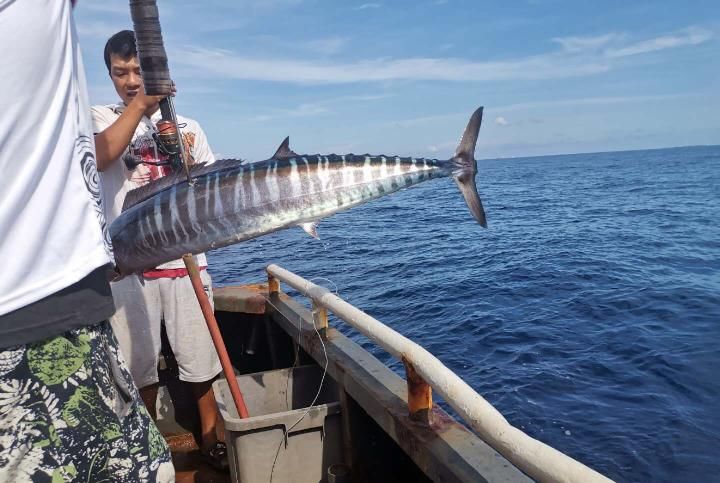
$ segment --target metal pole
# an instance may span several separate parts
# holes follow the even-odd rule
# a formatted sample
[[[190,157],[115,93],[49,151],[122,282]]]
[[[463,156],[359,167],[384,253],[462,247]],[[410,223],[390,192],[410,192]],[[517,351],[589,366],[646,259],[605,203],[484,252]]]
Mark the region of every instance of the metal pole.
[[[179,155],[182,162],[183,168],[189,185],[193,185],[194,181],[191,177],[189,169],[188,159],[185,150],[184,141],[181,130],[178,123],[177,116],[174,106],[174,103],[172,97],[167,97],[166,100],[170,110],[171,114],[171,118],[172,122],[174,122],[178,138]]]
[[[279,281],[268,272],[268,292],[270,296],[278,294],[280,289],[279,285]]]
[[[411,361],[405,357],[401,357],[405,368],[408,392],[408,406],[411,419],[429,424],[432,424],[432,409],[433,405],[432,396],[432,388],[416,371]]]
[[[217,353],[219,357],[223,370],[226,379],[239,417],[244,419],[249,417],[247,409],[236,378],[221,334],[211,306],[207,295],[203,287],[198,266],[191,254],[187,254],[182,257],[188,272],[190,279]]]

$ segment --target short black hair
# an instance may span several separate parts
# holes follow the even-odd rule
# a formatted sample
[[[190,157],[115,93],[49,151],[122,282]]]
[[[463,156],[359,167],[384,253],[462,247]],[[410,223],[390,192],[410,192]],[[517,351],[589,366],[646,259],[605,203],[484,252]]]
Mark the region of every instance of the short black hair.
[[[128,59],[137,55],[137,49],[134,31],[129,30],[122,30],[109,38],[104,49],[104,60],[109,73],[110,73],[110,63],[111,55],[114,54],[124,59]]]

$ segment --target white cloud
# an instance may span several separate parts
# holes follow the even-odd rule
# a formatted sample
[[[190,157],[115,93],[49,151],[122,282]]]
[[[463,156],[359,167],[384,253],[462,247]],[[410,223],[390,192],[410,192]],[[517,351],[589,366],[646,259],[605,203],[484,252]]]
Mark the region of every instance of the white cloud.
[[[481,61],[450,57],[420,58],[383,58],[334,63],[326,61],[263,57],[259,58],[229,52],[225,50],[199,47],[188,47],[181,56],[177,56],[175,62],[182,63],[208,75],[232,79],[318,84],[341,84],[406,80],[443,81],[488,81],[553,79],[592,75],[608,71],[616,66],[617,58],[686,45],[697,45],[714,38],[710,31],[696,27],[690,27],[679,34],[658,37],[633,44],[622,46],[621,41],[625,37],[615,33],[592,37],[571,37],[554,39],[562,48],[558,51],[521,58],[494,61]],[[317,40],[317,48],[329,52],[342,47],[344,39]],[[612,49],[604,48],[610,43],[615,44]]]
[[[380,7],[381,5],[378,3],[365,3],[360,5],[353,8],[354,10],[358,10],[375,9]]]
[[[167,1],[161,0],[159,7],[164,36],[172,31],[179,32],[185,31],[194,36],[203,33],[226,31],[240,31],[245,30],[251,25],[255,25],[264,21],[260,19],[282,15],[290,15],[289,10],[301,5],[304,0],[204,0],[200,2],[189,2]]]
[[[489,106],[487,110],[498,112],[520,111],[525,110],[545,108],[568,107],[586,105],[600,105],[665,101],[675,99],[691,97],[698,95],[691,93],[681,93],[679,94],[656,95],[634,96],[610,96],[566,99],[520,103],[502,106]]]
[[[598,49],[605,46],[609,43],[618,40],[623,37],[615,33],[609,33],[601,36],[581,37],[571,37],[553,38],[552,41],[558,43],[564,51],[574,53]]]
[[[702,44],[714,38],[714,33],[709,30],[698,27],[690,27],[675,34],[663,36],[639,42],[626,46],[608,50],[604,53],[609,57],[622,57],[641,54],[683,46],[689,46]]]
[[[232,8],[239,12],[250,10],[268,10],[281,9],[295,6],[301,4],[304,0],[236,0],[232,2],[227,2],[227,0],[206,0],[199,3],[198,7],[204,8],[208,6],[212,8],[215,7]],[[162,11],[163,6],[159,7]]]
[[[264,33],[263,34],[250,36],[244,42],[246,49],[255,51],[259,56],[266,52],[283,52],[287,55],[292,52],[298,55],[318,54],[322,56],[333,55],[342,51],[348,43],[348,37],[335,36],[312,38],[308,36],[304,36],[300,39],[283,35],[275,35]],[[222,50],[227,54],[232,55],[232,51]],[[177,55],[184,55],[182,51],[178,51]]]
[[[79,8],[84,10],[106,14],[110,14],[123,15],[130,19],[130,9],[127,2],[117,3],[93,1],[84,1],[79,3]]]
[[[308,103],[299,105],[297,108],[291,109],[277,110],[271,114],[264,114],[250,118],[254,121],[264,122],[281,117],[310,117],[324,114],[328,112],[328,109],[321,105],[317,104],[311,104]]]
[[[702,97],[702,94],[690,93],[683,93],[679,94],[638,96],[614,96],[583,98],[576,98],[519,103],[501,106],[485,106],[484,112],[486,116],[490,113],[502,113],[546,108],[567,107],[586,105],[597,105],[631,103],[653,102],[696,97]],[[444,124],[464,119],[469,114],[466,112],[455,112],[386,122],[385,125],[406,128],[410,128],[422,125],[435,124]],[[498,125],[510,124],[504,116],[498,116],[494,121]],[[535,117],[528,120],[533,123],[543,123],[541,119]]]
[[[522,79],[547,79],[587,75],[606,71],[611,67],[603,59],[574,59],[552,54],[523,58],[516,60],[489,62],[479,62],[456,58],[427,58],[377,59],[343,63],[334,63],[284,59],[254,58],[231,54],[218,49],[188,48],[183,56],[174,61],[193,67],[206,74],[233,79],[322,84],[326,83],[343,84],[348,83],[402,80],[479,81]]]
[[[449,141],[446,142],[430,145],[426,147],[426,150],[431,153],[436,153],[441,152],[445,153],[451,151],[457,147],[457,141]]]
[[[321,100],[311,103],[302,104],[296,108],[292,109],[280,109],[273,112],[252,117],[251,120],[261,122],[266,122],[274,119],[288,117],[310,117],[325,114],[331,112],[330,106],[343,103],[354,102],[364,102],[382,99],[389,97],[387,94],[381,94],[375,95],[370,94],[366,95],[359,95],[343,96]]]
[[[565,37],[553,38],[552,40],[560,45],[563,51],[569,53],[578,53],[600,52],[607,58],[616,58],[647,53],[684,46],[699,45],[715,38],[715,34],[710,30],[696,26],[691,26],[672,34],[661,36],[633,43],[627,43],[628,34],[610,33],[598,36],[578,37]]]
[[[450,113],[448,114],[442,114],[418,117],[409,119],[389,121],[385,122],[384,125],[403,128],[412,128],[416,126],[438,123],[454,122],[461,118],[466,117],[468,113]]]
[[[498,125],[504,126],[509,124],[509,122],[504,118],[506,117],[499,116],[495,118],[494,123]]]
[[[329,55],[337,53],[341,51],[347,42],[347,38],[335,37],[330,37],[328,38],[311,40],[304,43],[305,48],[310,51],[316,52],[325,55]]]
[[[103,45],[109,37],[121,30],[129,28],[127,23],[120,21],[115,22],[99,21],[90,21],[86,22],[78,23],[77,28],[81,42],[86,42],[90,40],[97,41],[102,41]]]
[[[319,102],[319,103],[324,105],[331,104],[351,102],[362,102],[378,100],[385,99],[392,96],[391,94],[386,94],[385,93],[381,94],[351,95],[327,99]]]

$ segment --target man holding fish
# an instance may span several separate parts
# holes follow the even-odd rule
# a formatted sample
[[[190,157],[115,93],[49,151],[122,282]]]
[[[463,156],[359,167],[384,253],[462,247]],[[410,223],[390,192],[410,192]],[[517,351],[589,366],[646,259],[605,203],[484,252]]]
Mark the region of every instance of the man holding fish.
[[[198,405],[202,432],[201,452],[218,468],[227,465],[225,444],[217,439],[216,426],[219,416],[211,384],[221,367],[183,262],[174,260],[112,282],[111,287],[117,311],[110,321],[140,392],[150,413],[154,418],[159,379],[157,368],[161,342],[161,322],[164,321],[167,336],[178,364],[180,379],[190,383]],[[106,43],[104,55],[110,78],[121,100],[118,104],[92,107],[98,168],[101,181],[105,216],[109,225],[119,215],[128,192],[171,173],[168,155],[162,151],[157,139],[160,96],[147,96],[143,86],[134,33],[125,29],[112,36]],[[179,116],[182,140],[190,164],[200,163],[213,164],[215,160],[204,133],[196,121]],[[201,252],[195,259],[201,269],[201,279],[211,302],[211,279],[206,269],[207,261]]]

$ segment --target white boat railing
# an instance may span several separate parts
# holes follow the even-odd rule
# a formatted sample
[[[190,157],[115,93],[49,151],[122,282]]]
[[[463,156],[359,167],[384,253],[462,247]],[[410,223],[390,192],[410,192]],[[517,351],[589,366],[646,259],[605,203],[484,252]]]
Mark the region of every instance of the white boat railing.
[[[314,307],[320,309],[320,317],[315,317],[316,328],[322,329],[327,327],[327,309],[384,349],[394,357],[404,362],[407,369],[409,362],[408,381],[412,371],[436,391],[458,413],[480,438],[531,478],[541,482],[561,482],[588,483],[613,481],[561,452],[531,437],[508,423],[501,413],[438,359],[422,347],[325,289],[279,266],[272,264],[267,267],[270,294],[279,292],[278,281],[282,281],[312,300]]]

